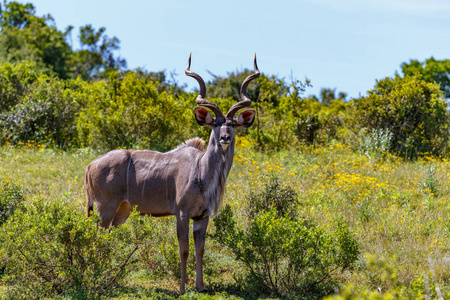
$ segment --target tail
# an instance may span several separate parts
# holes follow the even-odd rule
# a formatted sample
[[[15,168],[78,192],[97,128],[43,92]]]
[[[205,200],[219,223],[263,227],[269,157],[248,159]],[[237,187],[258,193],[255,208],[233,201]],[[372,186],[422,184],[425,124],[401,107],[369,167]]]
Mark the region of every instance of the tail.
[[[89,167],[88,165],[86,172],[85,178],[86,182],[85,184],[86,188],[86,192],[87,202],[86,211],[87,217],[90,217],[91,213],[93,210],[93,200],[91,196],[90,188],[89,175]]]

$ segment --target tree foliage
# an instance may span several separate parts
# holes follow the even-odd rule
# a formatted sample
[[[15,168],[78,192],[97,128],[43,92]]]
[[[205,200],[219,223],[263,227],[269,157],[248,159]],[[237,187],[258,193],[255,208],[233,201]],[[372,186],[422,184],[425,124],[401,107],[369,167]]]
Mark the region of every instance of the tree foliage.
[[[119,57],[115,58],[114,51],[119,49],[120,40],[116,37],[109,38],[105,33],[106,28],[102,27],[96,31],[91,25],[87,25],[80,28],[80,36],[81,50],[74,52],[71,58],[70,65],[72,77],[80,75],[83,79],[87,80],[94,78],[102,77],[102,75],[114,70],[118,70],[126,68],[126,63],[125,59]]]
[[[80,79],[72,80],[61,80],[38,71],[36,65],[28,63],[14,65],[7,63],[0,65],[0,82],[3,86],[4,93],[0,95],[4,107],[0,112],[0,142],[16,144],[21,142],[25,143],[30,140],[45,144],[49,143],[62,148],[70,148],[78,145],[75,119],[82,103],[80,98],[85,96],[81,91],[85,84]]]
[[[61,78],[67,78],[69,75],[67,71],[67,60],[69,59],[71,50],[65,39],[70,30],[69,28],[66,32],[61,32],[57,29],[51,16],[37,17],[35,7],[31,4],[21,4],[17,2],[9,2],[1,12],[0,54],[3,60],[11,62],[19,62],[25,60],[34,61],[38,67],[49,73],[58,75]]]
[[[125,68],[127,63],[124,59],[115,56],[115,51],[119,49],[120,42],[116,37],[110,38],[104,33],[106,29],[102,27],[96,31],[90,24],[80,28],[80,43],[83,48],[74,51],[67,41],[74,27],[70,26],[64,31],[58,30],[50,14],[42,17],[36,16],[36,11],[34,5],[29,3],[23,4],[14,1],[5,3],[4,7],[0,12],[0,61],[16,63],[26,60],[35,62],[38,69],[63,79],[74,78],[81,74],[83,79],[88,80],[97,77],[106,72]]]
[[[165,72],[149,72],[143,69],[127,70],[125,60],[115,55],[120,46],[117,37],[107,37],[105,27],[95,29],[90,24],[80,28],[80,50],[73,50],[66,41],[72,32],[71,26],[64,33],[57,29],[51,16],[38,17],[32,4],[14,2],[6,2],[0,13],[0,52],[3,62],[0,61],[0,143],[22,143],[32,140],[64,148],[79,147],[92,147],[106,149],[121,147],[151,148],[158,150],[168,150],[196,134],[207,140],[209,134],[207,129],[198,127],[192,116],[196,95],[187,93],[177,82],[173,73],[168,77]],[[414,60],[401,66],[406,77],[387,78],[379,81],[367,97],[347,100],[347,94],[328,88],[322,88],[318,96],[303,96],[310,84],[308,79],[304,82],[293,79],[289,82],[263,73],[260,78],[249,85],[248,94],[256,111],[256,119],[253,126],[237,133],[246,136],[253,146],[263,150],[275,150],[291,147],[325,144],[336,139],[348,143],[353,135],[379,136],[380,131],[393,137],[388,142],[390,150],[410,159],[425,153],[437,156],[445,154],[449,135],[446,105],[435,83],[439,83],[442,90],[447,94],[449,68],[448,61],[438,61],[431,58],[422,63]],[[214,76],[212,81],[207,83],[208,98],[227,111],[239,99],[241,84],[252,71],[230,72],[226,77]]]
[[[167,150],[183,141],[191,128],[193,129],[192,106],[188,104],[188,97],[176,97],[165,92],[158,93],[156,83],[138,77],[136,73],[130,72],[120,77],[118,73],[111,73],[108,82],[98,82],[90,84],[84,107],[80,112],[77,121],[77,126],[81,143],[86,146],[97,147],[104,149],[113,149],[117,147],[144,147],[159,150]]]
[[[383,129],[392,132],[391,149],[406,158],[410,159],[422,154],[441,155],[445,153],[449,137],[448,130],[448,120],[447,103],[437,85],[423,81],[421,75],[409,76],[402,78],[397,75],[393,78],[387,78],[377,81],[374,89],[369,91],[369,95],[353,101],[353,106],[357,127],[372,130]]]
[[[412,60],[408,63],[405,62],[401,64],[402,71],[405,76],[410,76],[418,74],[422,75],[424,81],[434,83],[432,82],[438,83],[446,98],[450,98],[450,60],[436,60],[433,56],[423,62],[416,60]]]

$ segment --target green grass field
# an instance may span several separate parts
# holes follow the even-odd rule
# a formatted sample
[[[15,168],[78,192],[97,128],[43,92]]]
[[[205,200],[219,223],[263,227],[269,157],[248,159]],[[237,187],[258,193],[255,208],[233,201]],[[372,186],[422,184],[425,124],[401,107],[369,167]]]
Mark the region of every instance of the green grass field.
[[[297,210],[302,217],[330,230],[337,219],[343,220],[354,234],[360,246],[360,257],[354,270],[344,272],[338,279],[343,298],[350,299],[355,295],[365,295],[369,299],[407,299],[406,295],[438,297],[438,290],[444,295],[450,296],[450,161],[426,157],[409,163],[395,156],[380,152],[362,153],[340,144],[333,144],[326,147],[292,149],[288,151],[269,153],[258,152],[248,146],[245,139],[241,139],[237,147],[233,168],[228,179],[224,204],[229,204],[237,215],[245,209],[246,199],[250,192],[260,192],[269,178],[277,178],[286,185],[290,185],[298,194],[299,200]],[[24,145],[18,148],[6,147],[0,148],[0,178],[9,178],[23,187],[27,204],[40,199],[72,204],[82,212],[85,208],[84,175],[86,165],[101,153],[85,150],[66,152],[39,147]],[[188,292],[182,299],[245,299],[262,298],[267,299],[270,295],[239,289],[234,279],[240,269],[227,252],[208,240],[206,250],[209,256],[214,257],[216,270],[208,275],[208,266],[205,267],[205,279],[209,294],[198,294],[194,292],[194,278],[190,278]],[[146,273],[136,268],[126,280],[126,286],[116,295],[116,299],[162,299],[178,297],[178,282],[171,277],[150,278]],[[0,295],[5,298],[8,287],[3,284],[0,288]],[[212,221],[208,231],[214,230]]]

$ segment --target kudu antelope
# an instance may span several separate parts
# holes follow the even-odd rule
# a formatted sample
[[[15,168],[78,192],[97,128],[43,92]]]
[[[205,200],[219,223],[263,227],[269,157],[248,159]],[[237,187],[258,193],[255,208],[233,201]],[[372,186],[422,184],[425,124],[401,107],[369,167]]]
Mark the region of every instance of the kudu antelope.
[[[197,80],[201,90],[195,102],[199,105],[194,110],[196,120],[199,125],[212,128],[207,149],[203,150],[205,142],[198,137],[188,140],[173,150],[166,153],[161,153],[153,151],[115,150],[99,157],[88,165],[86,173],[87,212],[88,218],[95,204],[103,227],[118,226],[125,222],[135,205],[141,214],[149,214],[156,216],[176,215],[177,231],[181,260],[181,276],[180,291],[184,294],[186,279],[186,266],[189,249],[189,219],[193,219],[193,234],[195,243],[196,267],[196,290],[204,291],[202,268],[206,231],[209,218],[219,212],[225,188],[226,180],[232,166],[235,142],[235,128],[252,126],[256,112],[252,109],[244,110],[237,118],[233,117],[239,109],[249,107],[251,103],[246,91],[249,83],[260,76],[255,57],[254,64],[254,73],[246,78],[241,87],[241,101],[233,105],[225,115],[216,104],[206,99],[206,87],[202,78],[190,70],[191,60],[190,55],[185,74]],[[214,112],[214,118],[205,107]]]

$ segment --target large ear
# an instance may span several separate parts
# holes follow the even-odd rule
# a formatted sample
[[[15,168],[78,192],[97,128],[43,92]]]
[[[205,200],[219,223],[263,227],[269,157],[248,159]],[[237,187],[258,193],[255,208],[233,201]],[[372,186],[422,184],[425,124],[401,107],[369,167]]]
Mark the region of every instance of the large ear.
[[[246,128],[250,127],[253,123],[255,118],[255,110],[253,109],[249,109],[242,111],[242,113],[238,116],[237,121],[237,123],[238,127],[242,127],[241,126]]]
[[[211,115],[207,109],[200,107],[196,107],[194,111],[195,117],[198,124],[202,126],[209,126],[213,123],[213,119]]]

